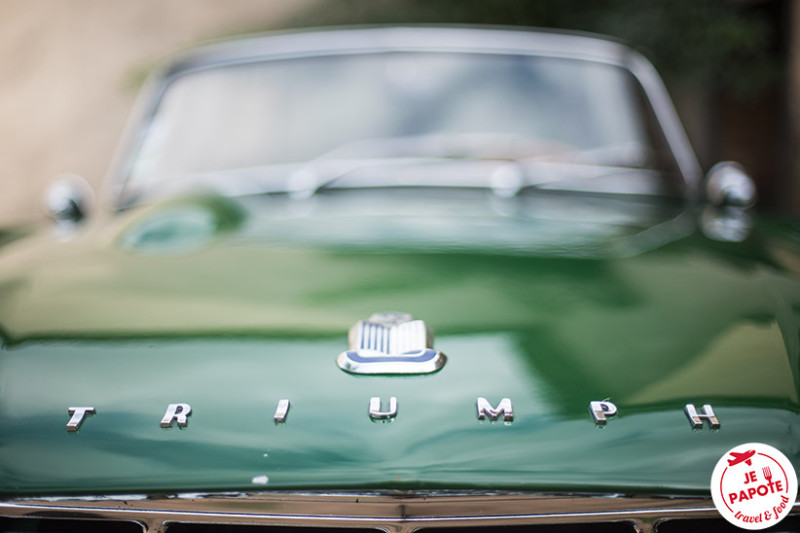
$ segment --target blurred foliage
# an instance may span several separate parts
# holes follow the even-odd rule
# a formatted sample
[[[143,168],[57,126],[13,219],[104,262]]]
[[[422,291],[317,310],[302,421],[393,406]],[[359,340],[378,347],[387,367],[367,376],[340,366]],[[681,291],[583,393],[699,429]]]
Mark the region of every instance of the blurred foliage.
[[[298,15],[287,24],[293,27],[363,24],[441,23],[533,26],[587,31],[616,37],[644,53],[670,82],[678,82],[693,87],[713,88],[740,100],[756,98],[779,83],[783,70],[782,59],[776,56],[776,30],[764,9],[723,0],[410,0],[322,0],[312,8]]]

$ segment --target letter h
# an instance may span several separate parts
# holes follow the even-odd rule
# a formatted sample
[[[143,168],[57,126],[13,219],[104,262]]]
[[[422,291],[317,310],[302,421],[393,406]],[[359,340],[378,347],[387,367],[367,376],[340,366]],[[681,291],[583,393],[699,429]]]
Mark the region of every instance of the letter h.
[[[708,422],[711,429],[720,429],[720,423],[718,419],[715,415],[711,405],[709,404],[704,404],[702,414],[699,413],[694,405],[690,403],[685,405],[685,413],[687,416],[693,429],[702,429],[704,419]]]

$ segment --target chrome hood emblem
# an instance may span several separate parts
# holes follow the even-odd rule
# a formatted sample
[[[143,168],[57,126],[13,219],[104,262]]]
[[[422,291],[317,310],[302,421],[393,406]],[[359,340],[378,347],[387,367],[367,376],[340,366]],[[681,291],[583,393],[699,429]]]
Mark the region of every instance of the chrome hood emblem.
[[[446,357],[440,352],[433,349],[433,334],[423,320],[414,320],[411,315],[404,313],[377,313],[365,321],[360,321],[349,330],[349,350],[340,354],[337,359],[338,366],[345,371],[356,374],[424,374],[438,371],[446,363]]]

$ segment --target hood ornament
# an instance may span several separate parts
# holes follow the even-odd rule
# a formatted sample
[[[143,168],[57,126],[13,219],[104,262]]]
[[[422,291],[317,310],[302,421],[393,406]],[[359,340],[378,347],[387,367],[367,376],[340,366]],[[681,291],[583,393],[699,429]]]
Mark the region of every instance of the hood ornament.
[[[349,350],[342,353],[337,357],[337,364],[344,371],[355,374],[424,374],[436,372],[442,368],[446,361],[444,354],[433,349],[433,333],[422,320],[415,320],[408,313],[375,313],[367,321],[360,321],[349,330]]]

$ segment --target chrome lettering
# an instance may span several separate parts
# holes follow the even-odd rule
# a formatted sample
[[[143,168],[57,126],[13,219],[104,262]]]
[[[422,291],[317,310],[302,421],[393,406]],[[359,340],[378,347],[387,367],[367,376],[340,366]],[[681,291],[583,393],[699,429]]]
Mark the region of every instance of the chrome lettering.
[[[612,402],[605,400],[601,401],[591,401],[589,409],[594,419],[595,425],[606,425],[607,421],[607,418],[615,416],[617,413],[617,407]]]
[[[497,420],[502,413],[504,422],[511,422],[514,420],[513,407],[510,398],[503,398],[495,409],[485,398],[479,397],[476,402],[477,412],[477,416],[479,420],[483,420],[488,416],[491,421]]]
[[[77,432],[82,424],[87,414],[95,414],[96,412],[95,407],[68,407],[68,413],[72,416],[65,427],[68,432]]]
[[[495,407],[485,397],[478,397],[476,401],[476,413],[479,420],[497,421],[502,416],[503,422],[514,422],[513,404],[509,398],[502,398]],[[684,412],[694,430],[702,430],[706,424],[714,431],[722,426],[710,404],[703,404],[700,410],[692,403],[685,404]],[[169,404],[160,422],[161,428],[172,428],[176,422],[179,428],[188,427],[188,417],[193,413],[189,403]],[[385,407],[381,397],[370,397],[368,415],[372,420],[381,421],[393,420],[398,415],[398,400],[394,396],[389,398],[388,407]],[[605,426],[609,419],[618,415],[618,407],[608,399],[600,401],[590,401],[589,410],[595,424],[599,426]],[[67,432],[78,432],[88,416],[96,414],[96,409],[91,406],[72,406],[67,408],[70,418],[66,425]],[[274,424],[282,424],[287,421],[291,405],[290,400],[285,398],[278,401],[273,416]]]
[[[398,405],[396,396],[389,399],[389,409],[385,411],[382,408],[382,402],[380,397],[371,397],[369,404],[369,415],[372,420],[389,420],[394,419],[397,415]]]
[[[183,428],[188,425],[188,417],[191,413],[191,406],[186,403],[177,403],[175,404],[169,404],[160,424],[161,428],[169,428],[173,426],[173,422],[177,421],[178,427]]]
[[[699,414],[694,404],[686,404],[685,409],[685,413],[689,419],[693,429],[703,429],[703,422],[704,418],[708,422],[711,429],[720,429],[720,423],[718,419],[715,415],[711,405],[709,404],[704,404],[702,414]]]
[[[285,423],[287,418],[290,407],[290,401],[287,399],[281,399],[279,401],[273,417],[276,424],[280,424]]]

